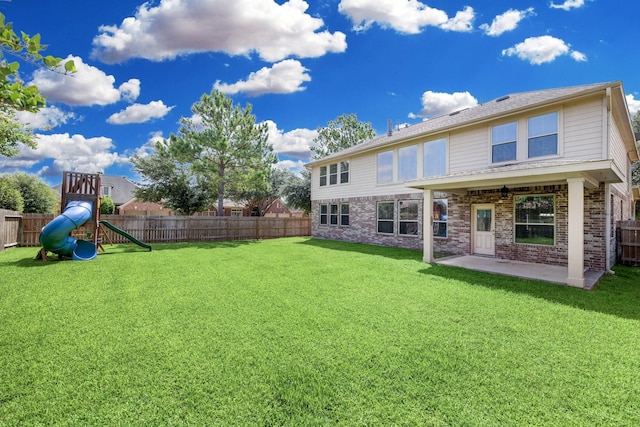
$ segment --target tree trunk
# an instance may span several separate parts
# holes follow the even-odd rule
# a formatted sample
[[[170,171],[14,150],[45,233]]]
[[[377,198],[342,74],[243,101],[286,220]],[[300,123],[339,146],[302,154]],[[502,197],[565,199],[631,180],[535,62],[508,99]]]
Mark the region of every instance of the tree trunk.
[[[220,180],[218,184],[218,199],[217,216],[224,216],[224,181]]]

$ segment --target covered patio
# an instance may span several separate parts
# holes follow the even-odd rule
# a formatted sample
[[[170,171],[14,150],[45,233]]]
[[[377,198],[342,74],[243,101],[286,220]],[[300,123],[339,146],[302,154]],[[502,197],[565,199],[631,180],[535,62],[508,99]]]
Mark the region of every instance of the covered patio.
[[[462,255],[442,258],[434,260],[436,264],[465,268],[466,269],[485,272],[526,279],[540,280],[556,284],[567,285],[568,268],[561,266],[555,266],[518,261],[500,259],[473,255]],[[604,271],[599,271],[587,270],[584,274],[584,288],[589,290],[593,288],[604,274]]]
[[[469,245],[461,251],[454,252],[465,256],[435,260],[434,237],[429,233],[423,233],[423,260],[428,263],[440,263],[519,277],[534,278],[581,288],[591,288],[609,267],[608,263],[601,271],[588,272],[585,265],[585,189],[598,189],[601,183],[613,183],[622,182],[622,174],[612,160],[584,161],[566,161],[561,160],[510,165],[407,182],[408,187],[424,190],[423,222],[426,230],[434,221],[432,209],[435,192],[464,195],[480,190],[499,190],[503,188],[561,185],[566,186],[566,197],[565,218],[562,222],[566,243],[559,247],[555,244],[549,248],[562,252],[562,256],[566,261],[566,266],[559,265],[558,261],[546,264],[525,255],[501,256],[496,251],[496,231],[505,236],[504,225],[513,223],[513,219],[501,218],[497,222],[495,205],[491,202],[480,204],[476,201],[465,215],[471,219],[471,224],[467,224],[469,231]],[[488,251],[478,251],[479,230],[475,220],[481,209],[490,219],[490,228],[486,222],[482,240],[490,241]],[[605,226],[610,220],[610,212],[605,212],[601,240],[607,243],[611,237],[611,229]],[[514,243],[514,231],[508,231],[509,246]],[[609,259],[609,247],[604,243],[606,254],[602,254],[605,259]],[[606,193],[604,200],[608,199],[609,188],[605,185]],[[608,203],[603,203],[602,211],[608,210]]]

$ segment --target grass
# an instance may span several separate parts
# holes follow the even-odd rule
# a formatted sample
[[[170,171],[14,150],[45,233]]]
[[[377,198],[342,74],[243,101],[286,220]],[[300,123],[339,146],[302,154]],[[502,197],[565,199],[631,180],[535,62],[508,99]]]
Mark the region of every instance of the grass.
[[[637,281],[638,269],[616,267],[616,275],[605,277],[594,292],[422,263],[420,253],[408,250],[298,238],[254,242],[154,245],[152,253],[131,245],[106,246],[107,251],[91,262],[34,262],[37,248],[15,248],[0,253],[0,425],[290,425],[434,425],[502,426],[507,425],[640,425],[640,285]]]

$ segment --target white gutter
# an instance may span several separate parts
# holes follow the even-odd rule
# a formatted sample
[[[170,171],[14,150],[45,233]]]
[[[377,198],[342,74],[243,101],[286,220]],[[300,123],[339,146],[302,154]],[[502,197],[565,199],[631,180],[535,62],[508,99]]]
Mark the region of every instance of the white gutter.
[[[605,183],[605,261],[605,271],[609,274],[615,274],[611,269],[611,219],[612,215],[611,198],[611,191],[609,183]],[[605,138],[606,142],[607,158],[612,160],[611,149],[611,141],[610,141],[612,106],[612,91],[611,87],[606,88],[607,111],[606,134]]]

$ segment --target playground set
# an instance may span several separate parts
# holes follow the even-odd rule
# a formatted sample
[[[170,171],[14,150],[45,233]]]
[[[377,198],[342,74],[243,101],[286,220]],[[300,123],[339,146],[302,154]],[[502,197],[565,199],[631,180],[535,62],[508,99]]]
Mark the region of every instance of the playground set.
[[[41,248],[35,259],[47,261],[47,251],[56,254],[61,258],[70,258],[74,260],[91,260],[97,257],[98,249],[104,250],[99,234],[111,241],[109,237],[101,226],[123,236],[141,247],[151,250],[151,246],[139,240],[105,220],[100,220],[100,195],[101,187],[100,174],[92,174],[64,171],[63,175],[61,197],[61,213],[41,229],[40,237]],[[92,240],[79,239],[72,236],[72,232],[88,223],[91,230],[86,236]]]

